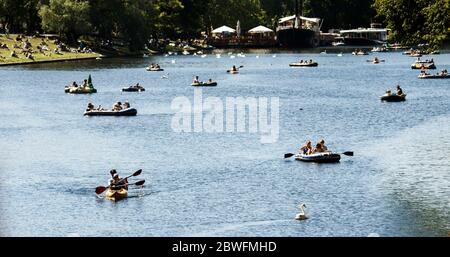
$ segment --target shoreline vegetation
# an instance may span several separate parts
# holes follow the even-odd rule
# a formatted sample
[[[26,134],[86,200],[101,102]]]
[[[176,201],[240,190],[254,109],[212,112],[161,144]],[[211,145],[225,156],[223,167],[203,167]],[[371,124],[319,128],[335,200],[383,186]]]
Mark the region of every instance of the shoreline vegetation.
[[[183,42],[189,42],[189,47],[196,47],[192,42],[199,42],[198,46],[207,47],[213,29],[225,25],[240,31],[247,31],[251,28],[261,25],[275,31],[281,19],[297,12],[306,17],[315,17],[321,19],[321,32],[326,32],[365,27],[372,23],[378,23],[390,29],[389,43],[411,46],[426,45],[429,50],[435,50],[450,40],[450,0],[425,1],[421,0],[301,0],[152,0],[117,1],[103,0],[0,0],[0,34],[24,34],[28,36],[54,32],[64,43],[78,48],[81,42],[87,43],[92,49],[100,54],[117,56],[140,52],[150,54],[156,51],[160,53],[175,52]],[[38,61],[40,57],[35,54],[34,58]],[[14,62],[6,59],[2,62]],[[7,59],[9,55],[1,54]],[[58,59],[52,55],[51,59]]]

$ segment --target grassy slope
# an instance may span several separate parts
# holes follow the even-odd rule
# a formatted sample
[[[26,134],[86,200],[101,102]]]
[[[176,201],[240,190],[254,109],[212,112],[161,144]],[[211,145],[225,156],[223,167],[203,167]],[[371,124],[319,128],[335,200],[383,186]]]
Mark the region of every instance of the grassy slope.
[[[16,42],[15,39],[17,35],[11,35],[7,39],[5,35],[1,34],[0,37],[0,44],[4,44],[6,43],[9,49],[0,49],[0,65],[4,64],[17,63],[23,63],[45,61],[52,61],[60,59],[71,59],[88,58],[99,57],[101,54],[93,53],[88,54],[84,53],[77,53],[63,52],[59,54],[52,53],[48,51],[46,52],[47,56],[43,54],[41,54],[37,48],[37,47],[43,38],[38,38],[28,37],[29,41],[31,42],[33,51],[34,61],[27,58],[22,54],[20,54],[21,49],[14,49],[13,46],[15,44],[21,46],[21,42]],[[45,40],[49,49],[53,51],[56,47],[52,40]],[[10,55],[13,50],[15,50],[19,58],[14,58],[10,56]]]

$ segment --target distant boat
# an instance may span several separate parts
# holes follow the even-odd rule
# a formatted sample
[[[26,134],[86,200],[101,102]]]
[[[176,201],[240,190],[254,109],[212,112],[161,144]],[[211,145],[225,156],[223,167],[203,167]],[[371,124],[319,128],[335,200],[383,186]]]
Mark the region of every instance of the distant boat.
[[[320,28],[322,24],[322,20],[318,18],[309,18],[301,16],[303,12],[303,1],[300,1],[300,11],[298,0],[296,0],[295,7],[295,15],[282,18],[278,21],[277,38],[281,47],[305,47],[310,48],[319,45],[320,32]]]
[[[388,39],[388,35],[389,31],[387,28],[381,28],[381,24],[372,23],[370,28],[362,28],[347,30],[341,30],[340,33],[343,40],[346,45],[353,46],[365,46],[382,45],[386,43]]]

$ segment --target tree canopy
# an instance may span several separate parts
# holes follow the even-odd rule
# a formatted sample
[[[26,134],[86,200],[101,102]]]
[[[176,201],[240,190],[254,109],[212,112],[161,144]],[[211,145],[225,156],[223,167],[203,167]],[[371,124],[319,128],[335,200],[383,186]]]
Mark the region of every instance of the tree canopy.
[[[378,17],[382,19],[392,31],[392,39],[408,45],[416,45],[422,43],[426,43],[430,44],[432,48],[436,48],[444,41],[449,39],[450,29],[450,0],[435,0],[431,1],[427,0],[376,0],[374,6],[378,13]]]
[[[239,19],[243,31],[262,24],[275,30],[278,18],[294,14],[295,0],[0,0],[0,24],[7,24],[11,32],[32,34],[36,31],[54,33],[58,33],[72,41],[83,35],[94,35],[104,39],[118,37],[128,42],[132,49],[142,48],[150,37],[157,38],[193,38],[224,24],[234,28]],[[429,43],[435,46],[448,39],[450,18],[449,0],[304,0],[303,11],[304,16],[323,18],[322,32],[332,28],[341,29],[366,27],[373,21],[384,22],[392,31],[393,39],[406,44]]]

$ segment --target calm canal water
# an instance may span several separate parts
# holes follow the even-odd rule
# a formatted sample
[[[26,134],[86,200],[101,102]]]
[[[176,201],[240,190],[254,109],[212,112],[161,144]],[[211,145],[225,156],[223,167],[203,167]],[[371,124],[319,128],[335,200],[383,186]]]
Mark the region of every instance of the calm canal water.
[[[0,68],[0,235],[6,236],[248,236],[365,236],[374,233],[384,236],[447,236],[450,229],[450,84],[448,80],[418,80],[418,72],[409,68],[414,59],[397,53],[376,54],[387,62],[375,66],[365,61],[375,56],[362,56],[309,53],[274,53],[260,51],[233,59],[225,52],[219,60],[216,56],[163,56],[135,59],[113,59],[16,67]],[[259,133],[175,133],[170,126],[175,111],[170,108],[175,97],[185,96],[193,100],[194,89],[189,86],[194,75],[218,80],[219,87],[203,89],[203,97],[280,97],[280,139],[274,144],[261,144]],[[343,157],[340,164],[318,165],[282,159],[284,154],[295,151],[307,139],[317,140],[325,138],[330,148],[337,151],[355,151],[355,157]],[[112,167],[125,176],[140,168],[145,171],[138,179],[146,179],[146,186],[142,191],[130,190],[131,198],[115,203],[95,196],[94,187],[106,184]],[[126,118],[103,117],[83,118],[84,107],[89,101],[109,108],[114,102],[126,100],[138,109],[138,116]],[[68,95],[62,90],[67,83],[84,79],[90,74],[99,93],[92,95]],[[408,96],[405,103],[381,103],[379,97],[388,88],[393,88],[399,82]],[[288,64],[301,58],[318,60],[319,68],[301,69],[288,68]],[[143,93],[121,93],[121,87],[139,82],[148,90]],[[450,53],[433,56],[439,69],[450,69]],[[306,203],[308,220],[300,222],[294,220],[300,203]],[[160,63],[166,70],[162,73],[148,73],[143,68],[151,62]],[[239,75],[229,75],[224,72],[234,64],[244,66]],[[162,74],[168,74],[169,79],[161,79]]]

